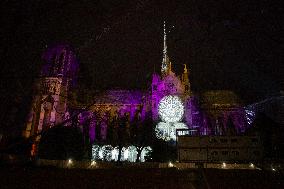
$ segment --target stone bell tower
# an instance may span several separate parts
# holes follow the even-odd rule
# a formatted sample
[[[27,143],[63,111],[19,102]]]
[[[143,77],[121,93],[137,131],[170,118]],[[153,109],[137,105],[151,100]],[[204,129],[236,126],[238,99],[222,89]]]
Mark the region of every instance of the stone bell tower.
[[[23,134],[27,137],[41,132],[56,125],[61,123],[65,119],[65,115],[67,111],[67,96],[70,89],[76,82],[76,79],[78,71],[78,62],[75,56],[74,51],[71,46],[63,44],[64,45],[59,45],[48,48],[44,53],[42,57],[45,63],[43,66],[41,73],[40,78],[37,82],[37,93],[34,97],[30,113],[28,119],[26,128]]]

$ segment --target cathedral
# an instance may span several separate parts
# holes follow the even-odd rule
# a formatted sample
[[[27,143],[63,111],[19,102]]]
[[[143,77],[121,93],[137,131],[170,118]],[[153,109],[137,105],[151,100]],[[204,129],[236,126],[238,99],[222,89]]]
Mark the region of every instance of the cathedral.
[[[167,141],[176,141],[176,132],[195,135],[222,135],[230,133],[237,134],[244,132],[248,125],[246,114],[241,103],[237,100],[237,96],[231,91],[209,91],[197,97],[191,89],[190,78],[189,79],[190,70],[188,65],[184,65],[183,73],[177,75],[174,71],[174,63],[171,62],[168,54],[166,32],[164,23],[163,48],[163,55],[160,73],[152,73],[151,87],[149,91],[133,90],[123,90],[111,89],[99,92],[93,96],[93,103],[84,105],[75,105],[70,102],[67,97],[77,83],[79,63],[75,55],[74,50],[70,45],[62,44],[50,47],[43,53],[42,58],[44,62],[40,76],[40,78],[36,83],[36,91],[23,135],[27,137],[38,135],[52,127],[57,125],[72,126],[80,128],[82,132],[88,139],[91,144],[106,141],[108,135],[109,127],[119,127],[119,120],[124,119],[126,129],[132,129],[133,123],[142,122],[148,119],[152,121],[154,130],[157,138]]]

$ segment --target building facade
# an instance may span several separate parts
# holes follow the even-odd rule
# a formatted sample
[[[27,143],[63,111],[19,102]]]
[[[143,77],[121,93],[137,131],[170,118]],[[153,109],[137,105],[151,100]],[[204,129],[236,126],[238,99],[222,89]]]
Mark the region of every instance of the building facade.
[[[254,162],[261,161],[263,157],[263,150],[262,143],[259,136],[180,136],[177,143],[178,151],[178,158],[179,162],[230,162],[234,163],[239,162]]]
[[[110,127],[118,128],[123,120],[127,131],[136,125],[143,124],[146,119],[151,120],[157,137],[166,141],[175,140],[176,129],[189,129],[200,135],[220,135],[225,134],[229,130],[227,126],[229,122],[234,126],[233,130],[237,133],[243,132],[247,126],[247,122],[241,104],[237,103],[232,97],[232,92],[224,91],[207,95],[203,104],[199,96],[195,96],[191,90],[191,86],[189,76],[190,71],[186,64],[182,73],[179,77],[173,70],[173,66],[167,53],[166,30],[164,24],[164,34],[163,55],[161,67],[161,74],[153,72],[150,91],[130,90],[112,90],[100,91],[93,96],[93,102],[85,105],[75,105],[68,101],[68,95],[76,83],[79,65],[73,49],[68,45],[61,45],[49,47],[42,57],[45,63],[43,67],[40,79],[37,83],[38,93],[35,95],[24,134],[27,137],[39,134],[47,129],[60,124],[79,127],[84,134],[85,138],[91,143],[107,141],[108,133]],[[221,101],[216,103],[209,98],[221,94],[225,94],[233,100],[227,103]],[[216,109],[215,113],[210,112],[210,110]]]
[[[75,84],[78,72],[78,62],[71,46],[60,44],[62,45],[52,46],[43,54],[42,58],[45,63],[43,66],[39,79],[35,82],[36,93],[34,97],[32,102],[30,114],[28,116],[26,128],[23,134],[26,138],[30,136],[35,135],[52,127],[61,123],[68,118],[67,98],[66,97],[74,84]]]

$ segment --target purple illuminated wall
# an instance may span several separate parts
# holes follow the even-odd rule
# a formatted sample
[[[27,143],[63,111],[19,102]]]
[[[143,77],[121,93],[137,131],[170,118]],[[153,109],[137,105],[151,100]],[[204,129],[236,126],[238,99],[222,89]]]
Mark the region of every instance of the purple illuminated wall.
[[[44,87],[46,88],[44,95],[50,95],[56,100],[56,106],[50,108],[50,111],[43,111],[39,113],[49,114],[40,119],[49,119],[45,122],[50,122],[51,111],[55,113],[56,121],[52,121],[56,124],[60,123],[65,118],[59,118],[68,113],[72,117],[80,112],[79,116],[72,118],[72,121],[65,126],[77,126],[82,130],[85,139],[87,138],[92,143],[101,138],[105,141],[109,125],[119,124],[117,121],[126,120],[127,124],[133,125],[134,122],[137,125],[142,123],[147,118],[151,118],[155,124],[161,121],[158,114],[158,106],[161,99],[168,95],[174,95],[178,96],[182,99],[185,109],[185,113],[182,121],[189,129],[193,129],[202,135],[219,135],[226,134],[227,130],[228,120],[232,120],[237,135],[238,134],[244,132],[247,127],[246,112],[241,108],[233,108],[228,111],[221,110],[217,116],[211,114],[201,105],[199,97],[193,95],[185,86],[190,86],[186,68],[181,78],[177,76],[171,71],[166,75],[161,76],[155,73],[153,75],[150,91],[130,90],[111,90],[101,91],[93,96],[95,103],[90,110],[84,111],[74,108],[73,110],[67,107],[67,99],[59,98],[63,91],[65,96],[69,91],[69,87],[75,85],[78,77],[79,64],[74,50],[70,45],[64,44],[51,45],[43,54],[42,58],[45,62],[42,69],[41,75],[43,78]],[[225,94],[231,94],[230,92],[222,93],[220,91],[208,93],[208,99],[213,99],[209,106],[217,104],[226,105],[231,103],[224,102],[224,99],[229,99]],[[54,83],[59,87],[54,90],[50,90]],[[39,118],[36,118],[36,123],[40,123]],[[54,91],[52,95],[49,91]],[[58,113],[58,109],[63,111]]]
[[[104,105],[109,105],[109,108],[115,111],[117,111],[118,116],[122,116],[126,113],[129,113],[131,122],[134,118],[138,111],[139,112],[142,120],[144,120],[145,116],[146,106],[145,101],[146,103],[147,94],[141,91],[135,90],[106,90],[108,91],[101,92],[94,96],[95,102],[96,102],[95,106],[100,107]]]
[[[56,45],[51,46],[43,53],[42,58],[45,63],[42,69],[42,73],[41,73],[43,77],[55,77],[62,76],[64,82],[67,78],[72,80],[72,85],[76,84],[76,80],[78,75],[79,64],[77,58],[76,58],[74,49],[69,45],[65,44],[58,44]]]

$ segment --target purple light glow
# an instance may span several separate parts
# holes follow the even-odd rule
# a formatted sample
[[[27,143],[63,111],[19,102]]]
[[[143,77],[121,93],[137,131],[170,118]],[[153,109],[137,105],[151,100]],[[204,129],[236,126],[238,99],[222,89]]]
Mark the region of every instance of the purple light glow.
[[[42,76],[45,77],[55,77],[62,76],[64,79],[64,83],[67,78],[72,80],[72,85],[76,84],[77,74],[78,76],[79,63],[75,55],[75,51],[74,50],[70,45],[64,44],[57,44],[59,45],[55,45],[51,46],[43,53],[42,58],[45,62],[42,69]]]
[[[221,110],[219,114],[213,116],[200,105],[199,97],[192,95],[186,66],[184,72],[181,76],[177,76],[172,70],[170,65],[169,71],[161,76],[155,73],[153,74],[151,86],[151,91],[129,90],[109,90],[98,92],[93,96],[95,102],[90,109],[80,113],[76,119],[71,125],[79,127],[83,133],[88,138],[91,143],[105,141],[107,137],[108,128],[112,125],[117,128],[120,121],[124,120],[126,125],[139,125],[147,118],[152,119],[154,123],[159,123],[161,119],[158,114],[158,108],[161,100],[167,96],[177,96],[183,105],[183,116],[175,122],[183,126],[182,128],[188,128],[194,130],[201,135],[221,135],[226,133],[228,120],[231,119],[235,127],[236,133],[244,132],[247,127],[247,123],[245,118],[248,114],[240,108],[233,108],[228,111]],[[42,75],[45,79],[43,85],[46,89],[45,95],[49,95],[52,91],[56,102],[54,106],[59,106],[55,110],[43,111],[44,115],[40,122],[45,121],[44,124],[50,127],[51,113],[55,113],[62,109],[62,115],[69,111],[70,115],[75,115],[79,109],[73,109],[67,108],[67,100],[59,102],[62,91],[67,94],[70,86],[74,85],[77,78],[79,65],[73,49],[70,45],[60,44],[49,47],[44,54],[43,52],[42,59],[46,62],[43,66]],[[228,94],[232,96],[231,93],[218,92],[208,93],[208,97],[213,97],[213,102],[221,107],[228,104],[222,97],[223,94]],[[56,115],[56,120],[52,119],[52,123],[58,123],[60,115]],[[171,112],[176,112],[173,107]],[[168,115],[173,118],[176,116]],[[223,99],[219,102],[216,100]]]

